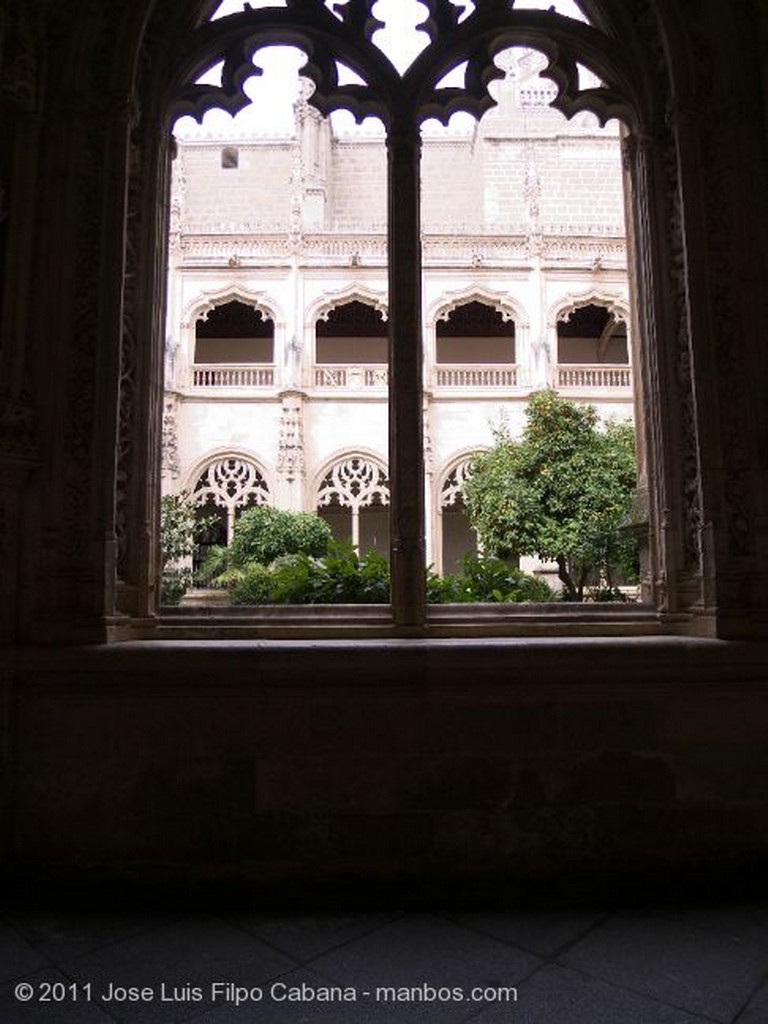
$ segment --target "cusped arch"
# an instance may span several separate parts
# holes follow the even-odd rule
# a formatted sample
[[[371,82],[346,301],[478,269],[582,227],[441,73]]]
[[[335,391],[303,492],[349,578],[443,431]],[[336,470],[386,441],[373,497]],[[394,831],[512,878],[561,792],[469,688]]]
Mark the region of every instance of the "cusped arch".
[[[387,321],[388,313],[388,305],[386,292],[372,288],[363,283],[356,282],[335,291],[326,291],[308,307],[306,320],[309,326],[313,326],[320,320],[327,320],[330,314],[334,309],[356,301],[372,307],[382,315],[383,320]]]
[[[242,449],[222,448],[207,453],[192,466],[187,475],[185,489],[203,505],[208,499],[231,514],[249,504],[271,504],[274,491],[267,471],[262,462],[252,452]]]
[[[576,310],[592,305],[604,308],[618,321],[625,323],[629,329],[630,323],[630,311],[628,299],[623,296],[596,289],[590,289],[581,293],[571,293],[562,297],[549,307],[547,321],[550,327],[556,329],[558,323],[566,322]]]
[[[437,506],[440,510],[455,505],[459,498],[463,496],[464,487],[471,476],[471,464],[476,457],[488,451],[488,446],[473,446],[454,454],[444,465],[442,469],[437,475],[437,495],[438,499]]]
[[[277,302],[263,291],[255,291],[236,283],[230,283],[222,288],[203,292],[190,301],[184,308],[182,316],[182,326],[190,329],[200,320],[206,320],[213,309],[231,302],[239,302],[257,311],[266,319],[272,320],[275,325],[284,321]]]
[[[529,317],[522,303],[508,293],[491,289],[475,282],[464,288],[444,293],[432,303],[427,312],[427,323],[436,325],[438,321],[447,320],[451,313],[459,307],[474,302],[490,306],[502,315],[503,321],[512,321],[517,329],[526,329],[529,325]]]
[[[335,503],[357,511],[372,504],[388,505],[390,498],[389,476],[386,461],[377,453],[364,449],[338,451],[326,461],[315,476],[312,488],[313,508],[321,508]]]

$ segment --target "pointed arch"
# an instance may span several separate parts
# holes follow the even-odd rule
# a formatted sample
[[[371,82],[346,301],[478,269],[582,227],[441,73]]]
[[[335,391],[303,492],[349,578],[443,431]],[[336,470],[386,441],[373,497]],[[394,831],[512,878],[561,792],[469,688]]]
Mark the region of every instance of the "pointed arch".
[[[384,322],[388,317],[388,301],[386,292],[382,289],[376,289],[363,282],[353,282],[343,288],[333,291],[326,291],[313,302],[309,306],[306,313],[306,322],[309,327],[313,328],[319,320],[327,320],[331,312],[338,307],[354,302],[370,306],[382,315]]]
[[[507,292],[490,288],[478,282],[474,282],[463,288],[444,293],[430,305],[427,311],[427,324],[436,325],[438,321],[447,319],[456,308],[472,302],[476,302],[490,306],[502,315],[503,320],[514,322],[516,328],[521,330],[529,327],[530,319],[522,302]]]
[[[228,447],[221,447],[207,452],[193,463],[184,476],[184,484],[183,489],[193,493],[197,483],[209,469],[229,461],[240,463],[249,471],[241,476],[242,487],[234,488],[235,478],[231,478],[234,492],[231,496],[236,508],[246,493],[252,492],[259,497],[258,504],[267,503],[274,492],[274,485],[271,480],[271,475],[259,457],[253,452],[247,449]]]
[[[385,461],[373,452],[362,450],[347,450],[326,461],[314,480],[313,495],[313,506],[329,523],[337,539],[349,539],[360,552],[373,547],[384,552],[388,548],[389,536],[388,514],[382,513],[390,503],[390,483]],[[373,535],[365,527],[372,519],[376,521]]]
[[[487,450],[487,446],[475,446],[458,451],[445,463],[436,477],[436,485],[434,498],[435,550],[437,569],[440,574],[451,573],[461,569],[463,556],[477,554],[479,547],[478,540],[469,520],[464,501],[464,487],[471,474],[471,463],[476,456]]]
[[[578,309],[591,305],[599,306],[605,308],[616,320],[625,323],[629,328],[630,322],[630,312],[629,301],[626,296],[600,289],[592,288],[583,292],[577,293],[569,293],[559,299],[549,307],[547,315],[547,323],[549,327],[556,327],[559,322],[567,321],[572,313]]]
[[[261,314],[263,318],[272,320],[276,327],[285,321],[277,302],[265,292],[253,290],[238,282],[233,282],[218,289],[204,291],[186,304],[182,314],[182,328],[193,328],[198,320],[206,320],[213,309],[231,302],[239,302],[250,307]]]

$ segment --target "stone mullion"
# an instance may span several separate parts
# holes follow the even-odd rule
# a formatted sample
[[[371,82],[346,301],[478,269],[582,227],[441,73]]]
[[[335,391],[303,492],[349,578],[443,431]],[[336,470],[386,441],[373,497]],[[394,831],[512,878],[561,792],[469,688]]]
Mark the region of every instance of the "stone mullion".
[[[696,188],[700,181],[700,176],[687,173],[687,167],[707,166],[695,123],[695,113],[677,107],[670,117],[675,133],[679,177],[688,184],[680,197],[682,226],[686,243],[686,279],[689,337],[697,342],[690,349],[689,362],[692,397],[692,411],[697,436],[698,472],[697,489],[700,541],[707,549],[692,575],[690,590],[696,583],[700,592],[698,600],[706,612],[716,606],[716,565],[718,554],[713,522],[722,521],[718,492],[723,476],[723,457],[718,440],[723,434],[718,391],[720,376],[715,362],[712,328],[717,316],[712,303],[710,257],[715,247],[708,243],[709,222],[700,189]],[[712,111],[705,111],[703,117],[712,117]]]
[[[119,370],[120,350],[118,341],[121,337],[123,316],[123,291],[126,265],[124,240],[127,211],[127,181],[129,170],[130,131],[136,114],[130,103],[124,103],[107,127],[108,144],[105,149],[107,155],[104,173],[107,195],[120,198],[115,202],[105,201],[103,236],[113,248],[102,260],[102,281],[100,287],[100,318],[103,334],[110,342],[99,355],[97,398],[97,437],[103,452],[102,460],[104,465],[114,466],[119,432],[119,399],[120,377]],[[117,544],[115,514],[115,478],[112,472],[99,479],[101,493],[98,498],[101,520],[99,532],[103,539],[105,554],[104,579],[104,614],[111,617],[116,611],[116,588]]]
[[[422,397],[423,389],[423,368],[420,199],[420,167],[421,141],[417,120],[410,114],[390,128],[387,138],[388,162],[388,252],[390,361],[389,428],[391,495],[391,559],[393,615],[396,626],[412,630],[423,627],[426,617],[424,470]]]
[[[642,590],[662,612],[673,613],[683,610],[686,604],[679,592],[684,556],[683,474],[676,468],[685,464],[678,453],[685,444],[673,342],[679,326],[676,320],[676,296],[668,283],[673,274],[669,266],[671,255],[662,241],[671,233],[667,214],[670,187],[660,149],[662,141],[654,137],[633,135],[627,140],[626,153],[632,172],[632,217],[635,235],[636,285],[636,307],[645,353],[642,365],[634,367],[635,373],[643,373],[642,392],[644,403],[641,421],[644,432],[648,477],[654,484],[649,488],[648,525],[650,542],[644,571],[647,581]],[[650,401],[648,396],[663,396],[661,400]],[[654,201],[661,193],[664,201]]]
[[[157,584],[160,569],[158,540],[162,439],[164,324],[169,197],[168,135],[148,131],[135,141],[133,173],[149,184],[141,199],[128,193],[127,310],[123,320],[120,435],[117,476],[117,513],[119,544],[118,602],[122,611],[141,616],[152,613],[157,605]],[[138,274],[138,267],[153,265],[152,274]],[[146,382],[146,387],[138,387],[139,380]]]

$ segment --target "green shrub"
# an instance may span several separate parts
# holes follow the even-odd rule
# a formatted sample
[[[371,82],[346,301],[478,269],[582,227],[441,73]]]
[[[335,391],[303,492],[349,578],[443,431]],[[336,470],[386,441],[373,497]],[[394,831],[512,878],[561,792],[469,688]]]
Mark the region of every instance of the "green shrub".
[[[177,606],[186,592],[193,583],[193,574],[191,568],[167,568],[162,571],[161,586],[161,604],[165,606]]]
[[[374,551],[360,557],[350,544],[339,544],[332,541],[327,555],[317,558],[302,552],[284,555],[276,559],[268,566],[253,562],[242,569],[230,569],[221,579],[228,583],[233,604],[296,604],[387,603],[389,599],[389,571],[386,559]]]
[[[216,518],[201,516],[199,507],[194,499],[187,491],[174,495],[165,495],[161,499],[160,540],[162,569],[161,580],[161,605],[178,605],[185,592],[193,584],[193,572],[191,566],[185,563],[190,562],[199,538]]]
[[[301,552],[318,558],[327,552],[332,536],[329,526],[317,514],[283,511],[266,505],[245,510],[236,522],[229,551],[230,565],[242,568],[254,561],[267,566],[280,556]]]
[[[480,603],[521,602],[545,602],[555,600],[555,594],[545,581],[510,566],[500,559],[492,557],[480,557],[468,555],[463,559],[463,572],[459,575],[448,575],[441,578],[432,573],[428,574],[427,585],[428,600],[433,603],[475,602]]]
[[[272,603],[272,578],[269,568],[254,561],[245,567],[240,569],[231,569],[217,581],[226,584],[229,590],[230,599],[233,604],[263,604]]]
[[[224,578],[230,566],[229,548],[222,545],[215,545],[209,549],[205,560],[195,574],[195,582],[202,585],[213,583],[219,584],[225,582]]]
[[[333,542],[326,557],[319,560],[321,571],[317,579],[313,599],[313,603],[388,603],[390,599],[390,577],[388,561],[378,552],[370,551],[361,556],[351,544]]]

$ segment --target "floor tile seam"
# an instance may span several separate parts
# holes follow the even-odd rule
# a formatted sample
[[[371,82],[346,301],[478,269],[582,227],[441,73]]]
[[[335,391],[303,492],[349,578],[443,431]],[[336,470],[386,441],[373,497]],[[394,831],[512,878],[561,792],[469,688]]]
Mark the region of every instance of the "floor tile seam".
[[[515,942],[513,943],[475,925],[459,924],[446,914],[440,915],[444,920],[471,933],[494,940],[516,951],[535,957],[545,963],[556,963],[558,957],[569,950],[599,926],[603,925],[608,918],[616,912],[606,911],[598,920],[584,929],[578,936],[558,947],[554,951],[545,954],[528,946]]]
[[[445,915],[444,920],[468,932],[484,939],[490,939],[511,950],[518,953],[533,957],[540,961],[540,967],[550,962],[550,956],[537,951],[525,946],[505,940],[494,934],[472,925],[459,924]]]
[[[37,974],[45,970],[53,969],[62,975],[71,984],[81,984],[57,964],[50,964],[48,967],[44,966],[39,968],[35,971],[21,977],[17,977],[3,982],[0,986],[0,989],[10,988],[25,978],[32,978]],[[115,1024],[123,1024],[120,1018],[116,1017],[107,1009],[103,1005],[92,1002],[89,1004],[96,1006],[96,1012],[104,1015],[104,1017]]]
[[[103,944],[97,946],[75,956],[67,956],[61,959],[56,959],[45,953],[36,945],[30,942],[23,933],[19,932],[33,948],[47,958],[53,966],[60,967],[64,964],[74,964],[81,960],[110,949],[123,943],[149,934],[153,931],[169,927],[186,919],[182,916],[165,922],[161,925],[155,925],[144,928],[107,941]]]
[[[240,933],[243,937],[267,947],[270,951],[292,962],[291,971],[302,965],[302,961],[275,944],[243,927],[235,922],[224,917],[216,917],[217,922]]]
[[[9,920],[2,918],[0,921],[16,934],[20,939],[28,945],[33,952],[40,956],[46,961],[46,965],[44,965],[39,966],[33,970],[22,973],[24,974],[14,976],[5,980],[2,984],[8,983],[21,980],[26,976],[34,974],[43,969],[47,966],[54,967],[58,966],[57,962],[51,959],[51,957],[36,945]]]
[[[297,966],[310,966],[317,960],[332,953],[336,952],[350,945],[358,942],[399,921],[408,916],[407,912],[402,911],[385,921],[350,938],[329,947],[321,952],[314,954],[307,958],[296,958],[295,954],[286,952],[285,950],[259,935],[246,928],[242,928],[245,934],[258,939],[278,952],[295,960]]]
[[[629,993],[640,997],[659,1006],[682,1012],[698,1020],[704,1021],[708,1024],[732,1024],[732,1021],[712,1016],[699,1010],[663,1000],[647,992],[642,991],[629,985],[625,985],[575,966],[571,964],[567,964],[554,960],[550,966],[556,966],[577,973],[586,979],[606,985],[618,991]]]
[[[548,962],[553,963],[557,963],[559,957],[572,949],[581,942],[589,935],[605,925],[607,921],[616,915],[617,911],[605,911],[593,922],[589,925],[577,936],[565,943],[551,954],[548,958]]]
[[[82,983],[75,977],[65,969],[63,965],[55,963],[54,968],[68,980],[70,984],[82,985]],[[101,1002],[98,1006],[98,1010],[104,1014],[108,1019],[116,1024],[123,1024],[120,1017],[114,1015],[110,1010],[105,1008]]]
[[[520,980],[515,982],[513,986],[516,990],[521,986],[529,982],[538,974],[551,965],[550,961],[542,961]],[[473,1020],[489,1010],[489,1006],[480,1004],[476,1012],[470,1012],[469,1016],[463,1019],[462,1024],[469,1024]]]
[[[745,939],[744,941],[733,935],[731,931],[713,924],[707,924],[685,919],[679,914],[664,910],[648,908],[643,917],[651,919],[672,921],[681,926],[699,933],[710,933],[729,939],[738,945],[749,945]],[[765,927],[768,929],[768,922]]]
[[[758,994],[765,988],[768,993],[768,966],[763,976],[750,994],[745,1003],[737,1013],[730,1024],[739,1024],[739,1022],[744,1016],[749,1009],[750,1005]]]

